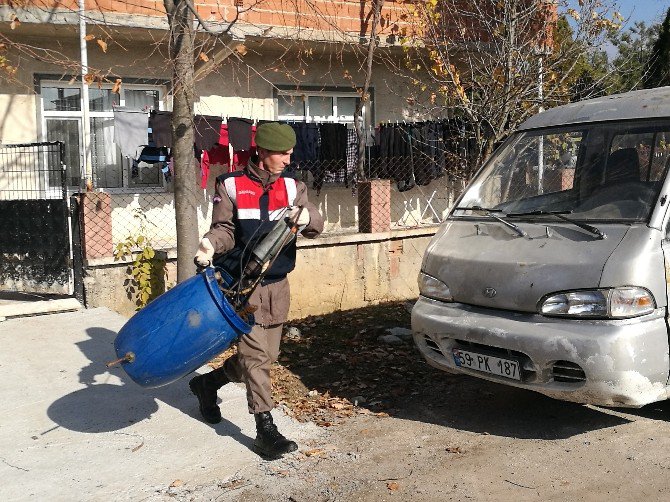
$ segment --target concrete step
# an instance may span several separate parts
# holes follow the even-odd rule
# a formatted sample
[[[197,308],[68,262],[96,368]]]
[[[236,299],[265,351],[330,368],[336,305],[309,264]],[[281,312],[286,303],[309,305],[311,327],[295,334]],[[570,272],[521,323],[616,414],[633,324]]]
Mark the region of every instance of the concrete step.
[[[0,321],[12,318],[39,315],[79,310],[84,308],[77,299],[72,297],[53,297],[28,293],[14,292],[0,292]]]

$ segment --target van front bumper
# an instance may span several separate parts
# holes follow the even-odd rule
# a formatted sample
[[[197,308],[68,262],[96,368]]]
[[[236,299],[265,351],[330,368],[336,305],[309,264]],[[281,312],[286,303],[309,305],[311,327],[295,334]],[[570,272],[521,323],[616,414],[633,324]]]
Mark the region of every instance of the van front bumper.
[[[664,307],[651,314],[633,319],[619,320],[594,320],[551,318],[535,314],[508,312],[456,303],[446,303],[420,297],[412,311],[412,328],[416,345],[429,364],[447,372],[467,374],[492,381],[538,392],[557,399],[604,406],[638,407],[668,398],[669,346]],[[469,351],[517,361],[521,368],[521,380],[516,380],[456,365],[453,353],[454,349]]]

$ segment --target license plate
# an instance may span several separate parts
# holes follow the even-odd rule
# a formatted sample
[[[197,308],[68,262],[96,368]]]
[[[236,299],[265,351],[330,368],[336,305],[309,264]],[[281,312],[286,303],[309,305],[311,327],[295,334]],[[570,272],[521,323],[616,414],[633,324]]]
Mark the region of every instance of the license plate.
[[[457,349],[453,349],[453,355],[456,366],[467,368],[511,379],[521,380],[520,369],[519,363],[515,360],[499,358],[498,357]]]

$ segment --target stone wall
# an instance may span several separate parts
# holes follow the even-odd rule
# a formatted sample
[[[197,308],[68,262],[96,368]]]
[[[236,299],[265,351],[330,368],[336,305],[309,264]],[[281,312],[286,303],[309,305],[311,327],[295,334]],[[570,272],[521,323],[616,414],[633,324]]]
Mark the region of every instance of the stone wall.
[[[312,240],[300,239],[296,270],[289,275],[292,301],[288,319],[293,319],[362,307],[387,301],[409,299],[418,297],[417,278],[424,252],[436,228],[395,231],[372,234],[354,234],[323,237]],[[110,258],[87,260],[85,280],[86,302],[88,307],[104,306],[129,317],[135,312],[135,306],[128,298],[123,286],[127,276],[127,263],[117,262]],[[176,276],[175,257],[168,253],[168,285],[174,285]]]

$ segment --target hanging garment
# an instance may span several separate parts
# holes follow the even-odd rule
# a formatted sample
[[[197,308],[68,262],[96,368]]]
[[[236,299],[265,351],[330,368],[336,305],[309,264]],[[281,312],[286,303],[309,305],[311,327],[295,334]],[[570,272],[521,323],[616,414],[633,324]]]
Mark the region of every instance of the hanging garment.
[[[314,178],[313,183],[313,187],[319,194],[324,182],[335,180],[335,173],[342,169],[346,170],[347,127],[343,124],[331,123],[323,123],[319,125],[319,136],[320,140],[319,155],[319,162],[315,162],[310,168]]]
[[[233,160],[231,170],[231,172],[243,169],[248,163],[251,157],[257,153],[257,149],[255,141],[256,127],[254,124],[251,129],[251,133],[250,148],[247,150],[233,150]]]
[[[397,142],[394,146],[394,152],[395,154],[394,161],[389,173],[391,178],[397,180],[397,187],[399,192],[407,191],[415,186],[413,164],[413,143],[418,140],[418,135],[415,129],[412,125],[400,124],[394,129],[394,136]]]
[[[344,124],[330,123],[324,123],[319,125],[321,144],[319,154],[320,160],[346,160],[347,133],[347,129]]]
[[[143,162],[152,164],[166,162],[168,161],[170,156],[168,148],[164,147],[144,146],[139,157],[137,158],[137,162]]]
[[[229,137],[228,128],[227,124],[226,124],[222,122],[220,129],[219,136],[217,143],[222,146],[228,147],[229,145]]]
[[[152,111],[149,118],[149,126],[151,130],[151,137],[150,141],[155,145],[162,147],[163,146],[170,148],[172,147],[172,137],[171,128],[172,112],[156,111]]]
[[[163,174],[164,178],[167,183],[171,182],[172,178],[172,174],[169,168],[169,167],[168,163],[166,163],[161,167],[161,171]]]
[[[139,164],[143,162],[149,164],[155,165],[158,164],[158,167],[164,175],[166,182],[170,182],[172,178],[172,173],[170,172],[168,163],[171,161],[171,156],[167,147],[144,146],[138,158],[132,160],[131,178],[137,178],[139,175]]]
[[[394,151],[393,153],[394,130],[392,125],[389,124],[380,126],[379,140],[380,144],[379,149],[379,153],[381,160],[378,164],[378,168],[375,172],[371,173],[373,177],[384,179],[390,178],[389,173],[389,166],[393,161]]]
[[[233,150],[236,151],[242,150],[247,151],[251,149],[252,133],[252,126],[253,122],[251,119],[239,118],[229,118],[227,121],[230,144],[233,146]]]
[[[148,143],[148,132],[149,122],[147,113],[142,111],[114,109],[114,141],[119,147],[123,156],[136,159],[139,148]]]
[[[431,155],[430,144],[429,140],[431,124],[427,122],[414,124],[414,130],[412,148],[412,165],[414,176],[414,180],[418,186],[426,186],[434,179],[434,160]]]
[[[319,132],[319,126],[314,123],[291,123],[290,125],[296,134],[296,144],[293,151],[292,160],[297,163],[316,161],[319,157],[319,148],[318,144]]]
[[[194,115],[194,140],[197,149],[205,151],[210,149],[219,141],[222,122],[221,117],[212,116]]]
[[[359,143],[358,136],[355,129],[347,129],[346,167],[344,183],[348,187],[350,183],[355,183],[357,176]]]
[[[230,157],[228,145],[224,145],[217,143],[209,150],[203,151],[201,158],[201,180],[200,187],[204,189],[206,188],[210,173],[210,170],[215,166],[220,166],[216,175],[217,176],[231,171],[230,166]]]
[[[233,153],[233,161],[231,171],[238,171],[244,169],[248,163],[252,155],[256,151],[249,150],[245,151],[237,151]]]

